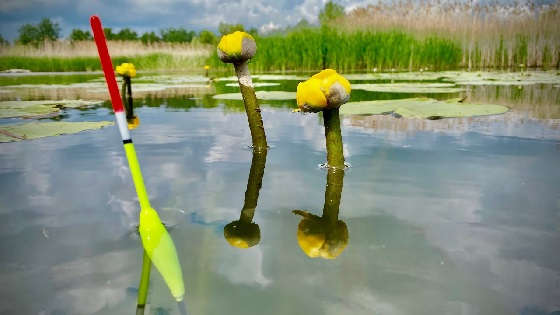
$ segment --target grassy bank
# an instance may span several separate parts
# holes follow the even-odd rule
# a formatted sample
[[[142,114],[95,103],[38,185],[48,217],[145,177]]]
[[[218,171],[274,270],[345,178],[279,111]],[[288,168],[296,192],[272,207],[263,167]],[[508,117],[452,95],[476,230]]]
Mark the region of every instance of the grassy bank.
[[[250,66],[253,71],[314,71],[329,67],[342,71],[371,71],[376,68],[380,71],[402,71],[426,68],[433,70],[458,69],[495,69],[518,70],[531,67],[541,67],[547,69],[560,68],[560,1],[544,4],[525,2],[498,3],[494,2],[481,3],[428,0],[379,3],[354,9],[320,27],[303,26],[286,29],[273,34],[256,36],[258,51]],[[109,48],[116,64],[126,61],[135,63],[139,70],[200,70],[204,64],[210,64],[214,69],[231,71],[231,67],[219,62],[213,45],[160,43],[145,45],[138,41],[109,41]],[[13,45],[0,47],[0,69],[21,68],[37,71],[77,71],[100,70],[94,41],[75,42],[59,41],[52,43],[45,43],[39,47]]]
[[[91,71],[102,70],[98,57],[42,57],[8,56],[0,56],[0,71],[10,69],[27,69],[36,72],[56,72],[79,71]],[[122,56],[112,57],[113,64],[117,65],[124,62],[133,62],[138,69],[147,70],[195,70],[200,72],[205,63],[206,57],[193,57],[179,56],[161,53],[153,54],[128,57]]]

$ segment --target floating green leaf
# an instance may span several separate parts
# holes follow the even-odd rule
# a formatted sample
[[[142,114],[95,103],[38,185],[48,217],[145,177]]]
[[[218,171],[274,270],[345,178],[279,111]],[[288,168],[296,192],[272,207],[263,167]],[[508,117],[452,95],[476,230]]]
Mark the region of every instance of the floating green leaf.
[[[560,83],[560,78],[551,71],[534,71],[512,72],[467,72],[463,71],[457,72],[450,71],[441,73],[443,78],[453,81],[458,84],[465,85],[519,85],[542,84],[556,84]]]
[[[560,77],[553,71],[533,71],[511,72],[489,72],[479,71],[475,72],[459,71],[432,72],[426,71],[424,72],[394,72],[355,74],[349,74],[344,76],[350,81],[371,80],[396,80],[409,81],[442,80],[451,81],[463,85],[519,85],[542,84],[556,84],[560,83]]]
[[[260,87],[275,86],[280,85],[280,83],[264,82],[254,82],[253,85],[255,87]],[[240,85],[237,83],[227,83],[226,86],[233,87],[237,87]]]
[[[26,117],[26,118],[51,114],[57,112],[62,108],[73,108],[97,105],[102,102],[96,101],[72,100],[63,100],[57,101],[47,100],[45,101],[4,101],[0,102],[0,118],[21,117]]]
[[[352,84],[352,89],[357,90],[362,90],[378,92],[410,93],[455,93],[460,92],[465,90],[463,88],[455,87],[455,84],[449,83],[389,83],[385,84]]]
[[[253,78],[261,80],[266,80],[275,81],[279,80],[284,81],[284,80],[301,81],[309,79],[309,76],[288,75],[279,75],[265,74],[261,74],[259,75],[254,75]]]
[[[410,118],[423,118],[434,119],[454,117],[466,117],[501,114],[509,110],[508,108],[500,105],[463,103],[459,98],[450,99],[443,101],[427,98],[410,98],[406,99],[370,101],[352,102],[343,105],[339,112],[344,115],[376,115],[393,113],[401,117]]]
[[[442,72],[393,72],[395,73],[387,72],[382,73],[366,73],[350,74],[344,75],[348,80],[352,81],[375,80],[395,80],[412,81],[435,80],[442,78]]]
[[[6,125],[0,126],[0,142],[10,142],[24,140],[35,139],[45,137],[77,133],[86,130],[92,130],[101,128],[113,124],[113,122],[105,121],[100,121],[98,122],[34,122],[22,124]]]
[[[256,94],[257,99],[266,100],[288,100],[297,98],[295,92],[277,91],[257,91]],[[222,94],[214,95],[213,98],[223,100],[242,100],[242,96],[241,93],[226,93]]]

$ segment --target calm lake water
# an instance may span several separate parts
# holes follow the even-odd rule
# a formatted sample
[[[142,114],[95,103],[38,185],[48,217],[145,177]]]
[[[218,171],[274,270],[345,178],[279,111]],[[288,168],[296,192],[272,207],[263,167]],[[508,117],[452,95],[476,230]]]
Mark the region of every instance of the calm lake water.
[[[322,216],[328,172],[317,166],[326,160],[323,125],[320,116],[292,113],[296,101],[262,101],[263,119],[270,146],[253,221],[260,227],[260,243],[248,249],[232,248],[224,237],[224,226],[240,217],[251,166],[250,135],[242,102],[215,100],[211,95],[238,91],[224,80],[209,84],[186,79],[169,89],[143,88],[132,80],[140,126],[131,132],[152,203],[167,224],[178,251],[186,288],[186,304],[190,314],[511,314],[532,315],[560,313],[560,87],[550,84],[495,86],[469,86],[466,92],[451,94],[408,94],[353,91],[352,101],[426,96],[442,99],[466,95],[469,100],[505,105],[513,109],[504,115],[431,121],[380,116],[344,116],[342,129],[345,155],[351,166],[345,173],[338,219],[347,224],[348,245],[336,259],[309,258],[298,245],[298,224],[302,218],[291,211],[299,208]],[[0,144],[0,314],[132,314],[136,308],[136,297],[142,262],[142,247],[136,231],[139,207],[117,128],[112,126],[98,130],[35,140]],[[73,98],[108,99],[100,74],[70,76],[2,77],[0,99],[52,99]],[[159,273],[153,268],[146,314],[179,314],[179,310]],[[114,120],[108,101],[101,106],[83,109],[67,109],[59,119],[70,121]],[[254,81],[279,83],[258,90],[295,91],[298,80],[258,80]],[[1,124],[21,121],[17,119],[0,119]],[[151,78],[146,85],[160,80]]]

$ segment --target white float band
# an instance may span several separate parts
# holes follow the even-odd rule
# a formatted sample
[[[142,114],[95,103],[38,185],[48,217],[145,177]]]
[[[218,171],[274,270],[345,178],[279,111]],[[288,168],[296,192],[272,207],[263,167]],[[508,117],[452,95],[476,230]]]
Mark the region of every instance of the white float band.
[[[118,128],[121,135],[121,137],[123,141],[127,141],[131,140],[130,134],[129,133],[128,124],[126,118],[125,113],[121,111],[122,112],[115,112],[115,116]]]

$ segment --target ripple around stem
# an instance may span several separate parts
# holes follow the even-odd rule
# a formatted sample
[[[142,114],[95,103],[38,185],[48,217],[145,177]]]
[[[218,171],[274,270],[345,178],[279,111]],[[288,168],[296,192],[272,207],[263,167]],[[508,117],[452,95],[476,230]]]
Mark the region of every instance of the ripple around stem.
[[[337,170],[340,168],[329,166],[327,161],[322,163],[318,164],[318,168],[323,169],[330,169]],[[352,167],[353,166],[349,163],[345,161],[344,164],[345,165],[344,170],[346,170]]]

